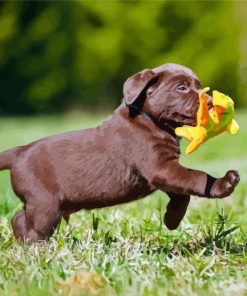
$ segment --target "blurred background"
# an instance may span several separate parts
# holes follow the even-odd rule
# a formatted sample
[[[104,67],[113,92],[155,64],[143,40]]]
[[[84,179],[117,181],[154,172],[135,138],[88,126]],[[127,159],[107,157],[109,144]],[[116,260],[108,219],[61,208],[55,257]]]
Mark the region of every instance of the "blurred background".
[[[100,112],[113,109],[118,105],[122,97],[122,85],[126,78],[139,70],[156,66],[168,62],[180,63],[193,69],[201,79],[204,86],[209,86],[213,89],[221,90],[234,98],[237,107],[247,107],[247,7],[246,2],[226,1],[193,2],[159,1],[55,1],[9,2],[0,2],[0,115],[25,115],[59,113],[76,110]]]

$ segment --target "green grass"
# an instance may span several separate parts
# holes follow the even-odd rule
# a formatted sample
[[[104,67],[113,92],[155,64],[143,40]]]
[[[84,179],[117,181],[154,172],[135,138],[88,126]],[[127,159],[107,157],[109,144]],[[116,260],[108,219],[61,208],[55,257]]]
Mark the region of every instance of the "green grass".
[[[247,113],[239,112],[238,121],[241,127],[241,134],[234,136],[222,135],[210,141],[190,156],[183,155],[181,161],[186,166],[204,170],[216,176],[221,176],[229,169],[238,169],[241,175],[241,182],[234,194],[229,198],[217,201],[193,197],[188,213],[178,230],[172,232],[167,230],[163,224],[163,215],[168,199],[164,193],[158,192],[142,200],[124,205],[90,211],[82,211],[73,215],[68,226],[63,220],[59,229],[48,242],[29,246],[20,244],[14,239],[10,223],[11,217],[21,206],[11,189],[8,172],[0,172],[0,295],[133,295],[247,295],[247,217],[246,213],[247,203],[246,195],[247,187]],[[59,132],[97,125],[105,116],[96,117],[80,114],[72,114],[68,116],[23,118],[0,118],[0,151],[15,145],[24,144],[41,137]]]

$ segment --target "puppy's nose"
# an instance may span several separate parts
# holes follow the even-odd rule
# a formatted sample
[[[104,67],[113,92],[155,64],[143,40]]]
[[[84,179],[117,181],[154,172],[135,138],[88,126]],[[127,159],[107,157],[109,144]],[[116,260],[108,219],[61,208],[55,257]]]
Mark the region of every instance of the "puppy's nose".
[[[207,94],[204,95],[206,95],[208,110],[209,110],[213,108],[213,101],[212,103],[213,100],[211,96]]]

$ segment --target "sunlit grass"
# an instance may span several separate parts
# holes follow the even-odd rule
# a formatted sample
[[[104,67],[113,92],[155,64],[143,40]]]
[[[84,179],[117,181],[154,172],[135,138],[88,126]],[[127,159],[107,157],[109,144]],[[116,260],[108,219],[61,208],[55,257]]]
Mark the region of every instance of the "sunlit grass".
[[[241,182],[237,190],[231,197],[224,200],[216,201],[194,197],[186,217],[178,229],[172,232],[167,230],[163,224],[163,216],[168,199],[162,192],[158,192],[142,200],[124,205],[92,211],[82,211],[73,215],[69,226],[63,221],[49,242],[30,246],[22,245],[15,241],[10,224],[11,216],[21,206],[11,189],[8,172],[0,172],[0,295],[175,295],[247,295],[247,250],[246,246],[247,238],[246,192],[247,176],[246,160],[247,114],[240,112],[238,118],[241,128],[241,133],[234,137],[223,135],[207,143],[191,156],[182,156],[182,163],[188,166],[204,170],[220,177],[229,169],[238,169],[241,175]],[[0,118],[0,150],[6,149],[11,146],[23,144],[54,133],[94,126],[101,122],[104,116],[93,117],[89,115],[72,114],[68,116],[28,118]]]

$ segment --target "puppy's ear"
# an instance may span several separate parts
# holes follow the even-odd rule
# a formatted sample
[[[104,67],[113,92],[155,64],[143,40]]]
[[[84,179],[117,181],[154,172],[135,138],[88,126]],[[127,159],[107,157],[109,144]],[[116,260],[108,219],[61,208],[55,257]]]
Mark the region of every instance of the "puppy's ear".
[[[147,89],[154,83],[158,80],[158,74],[154,73],[153,71],[149,69],[142,70],[144,71],[139,72],[128,78],[124,84],[123,89],[124,99],[126,104],[128,105],[132,104],[137,101],[137,100],[141,95],[145,95]]]

